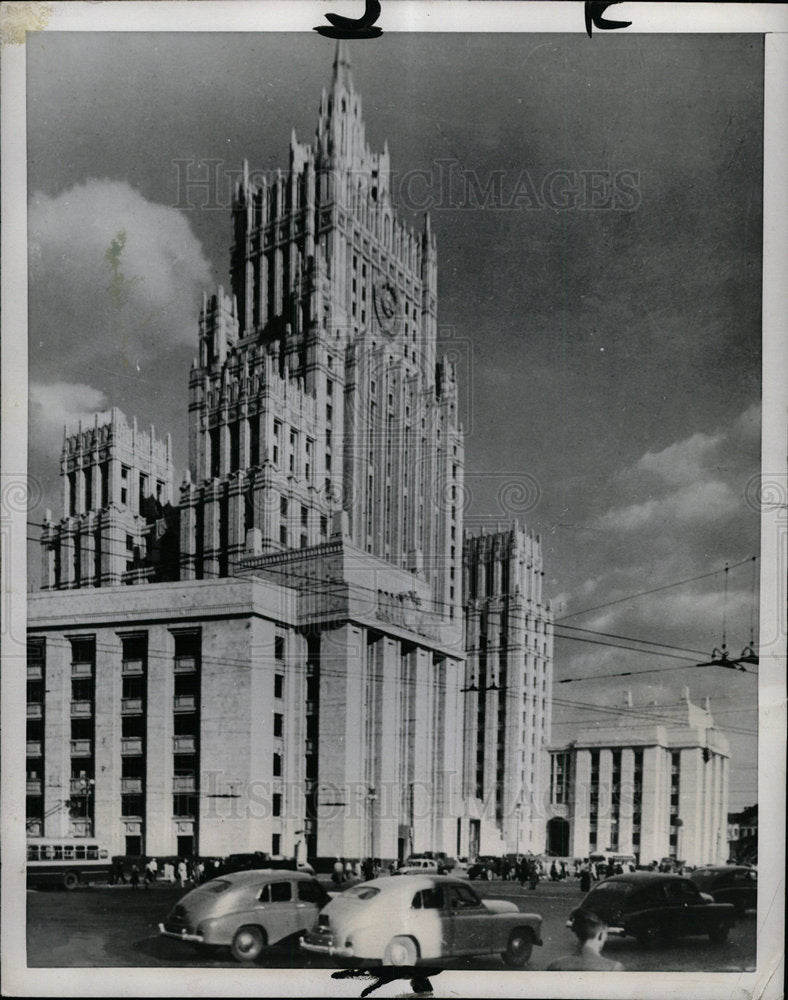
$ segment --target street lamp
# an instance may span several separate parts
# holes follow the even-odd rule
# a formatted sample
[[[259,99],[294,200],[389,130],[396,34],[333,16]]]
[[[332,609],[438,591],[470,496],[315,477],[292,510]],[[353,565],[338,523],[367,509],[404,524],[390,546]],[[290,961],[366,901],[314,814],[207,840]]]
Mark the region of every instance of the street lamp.
[[[517,860],[520,861],[520,825],[522,804],[519,800],[515,805],[516,815],[516,850]]]

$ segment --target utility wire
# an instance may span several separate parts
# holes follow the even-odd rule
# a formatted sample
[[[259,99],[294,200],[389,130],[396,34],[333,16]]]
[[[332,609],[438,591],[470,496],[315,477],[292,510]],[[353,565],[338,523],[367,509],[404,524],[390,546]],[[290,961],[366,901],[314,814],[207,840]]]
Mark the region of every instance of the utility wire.
[[[718,570],[713,571],[634,594],[596,606],[583,609],[554,620],[556,624],[569,618],[605,608],[637,598],[714,576],[723,570]],[[756,556],[752,556],[735,563],[727,568],[733,569],[759,557]]]

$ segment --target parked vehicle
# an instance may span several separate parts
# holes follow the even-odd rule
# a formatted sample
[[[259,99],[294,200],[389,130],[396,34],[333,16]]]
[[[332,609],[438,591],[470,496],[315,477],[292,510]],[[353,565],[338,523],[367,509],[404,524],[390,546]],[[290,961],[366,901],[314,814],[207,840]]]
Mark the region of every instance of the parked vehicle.
[[[315,874],[314,869],[307,863],[298,864],[294,858],[283,858],[273,859],[263,852],[253,852],[228,855],[221,861],[218,870],[213,874],[220,876],[238,871],[267,869],[288,870],[299,870],[311,875]]]
[[[495,870],[500,860],[492,856],[479,856],[476,861],[469,865],[468,872],[468,877],[471,879],[479,878],[489,880],[494,877]]]
[[[529,960],[534,944],[541,945],[541,916],[522,912],[509,900],[481,899],[466,882],[447,876],[417,875],[407,879],[380,878],[358,885],[337,896],[321,911],[316,922],[300,942],[304,950],[352,962],[371,960],[389,966],[412,966],[421,961],[433,961],[463,955],[501,954],[505,964],[521,968]]]
[[[722,865],[701,867],[692,872],[689,877],[701,892],[711,895],[717,903],[731,903],[735,908],[737,915],[742,915],[746,910],[757,907],[757,870],[749,866]]]
[[[315,878],[305,873],[278,869],[236,871],[208,881],[185,895],[173,908],[159,927],[160,935],[199,945],[212,946],[229,946],[234,958],[239,961],[255,961],[265,948],[301,934],[314,923],[320,910],[331,898]]]
[[[443,870],[437,860],[419,857],[410,857],[407,861],[391,874],[398,875],[431,874],[442,874]]]
[[[572,914],[568,926],[579,910],[591,911],[604,919],[609,924],[609,933],[636,937],[642,945],[664,943],[681,936],[707,934],[714,943],[724,942],[735,919],[734,905],[726,903],[715,903],[711,896],[699,890],[694,882],[684,876],[646,872],[636,872],[611,877],[592,888]]]

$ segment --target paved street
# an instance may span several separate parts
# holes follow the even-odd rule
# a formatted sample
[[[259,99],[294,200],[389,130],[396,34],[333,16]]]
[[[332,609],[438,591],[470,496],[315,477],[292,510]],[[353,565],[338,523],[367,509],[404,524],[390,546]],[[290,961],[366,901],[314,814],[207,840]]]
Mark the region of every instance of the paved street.
[[[159,936],[157,924],[183,893],[179,888],[158,885],[148,890],[131,890],[129,886],[82,888],[70,893],[60,891],[28,892],[28,964],[32,967],[175,967],[239,968],[226,951],[206,952]],[[714,946],[704,937],[688,938],[667,947],[644,950],[632,939],[610,939],[605,954],[621,962],[628,971],[745,971],[754,968],[756,951],[756,919],[753,911],[738,922],[724,946]],[[512,898],[522,910],[539,913],[543,918],[543,947],[535,949],[529,968],[541,971],[556,958],[571,951],[574,939],[564,925],[570,911],[582,898],[575,880],[565,884],[542,882],[534,892],[515,883],[495,881],[488,883],[473,882],[481,895]],[[260,965],[271,968],[303,967],[332,967],[332,963],[316,956],[305,956],[296,947],[272,949]],[[457,960],[446,967],[504,971],[503,963],[494,957]]]

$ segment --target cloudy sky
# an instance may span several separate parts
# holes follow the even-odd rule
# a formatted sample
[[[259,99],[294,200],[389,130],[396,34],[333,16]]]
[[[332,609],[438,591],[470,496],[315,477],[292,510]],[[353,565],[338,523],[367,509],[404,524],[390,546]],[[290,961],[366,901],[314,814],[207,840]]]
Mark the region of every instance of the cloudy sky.
[[[459,361],[467,439],[468,525],[493,525],[516,514],[542,536],[546,592],[563,627],[557,629],[554,739],[570,739],[578,726],[614,720],[627,688],[639,703],[676,701],[687,683],[694,701],[710,694],[716,720],[733,746],[732,808],[756,801],[756,677],[714,667],[692,667],[726,637],[735,654],[749,641],[754,605],[751,556],[759,552],[758,515],[746,501],[747,483],[759,471],[762,82],[762,43],[759,36],[583,35],[386,35],[373,43],[352,43],[351,56],[372,147],[389,144],[401,213],[416,226],[429,206],[439,245],[439,317],[442,338]],[[45,32],[28,38],[30,309],[30,472],[42,483],[43,499],[30,518],[39,523],[46,506],[60,517],[58,457],[63,428],[112,405],[172,436],[178,465],[185,469],[188,366],[197,344],[197,316],[203,290],[227,282],[231,177],[246,156],[253,170],[285,167],[291,127],[303,141],[313,136],[321,88],[329,83],[334,43],[315,35],[73,34]],[[199,210],[206,192],[182,183],[205,175],[204,160],[217,161],[211,206]],[[107,250],[121,240],[123,271],[114,276]]]

